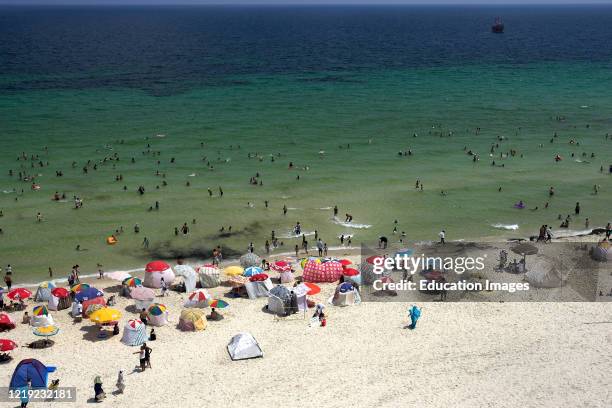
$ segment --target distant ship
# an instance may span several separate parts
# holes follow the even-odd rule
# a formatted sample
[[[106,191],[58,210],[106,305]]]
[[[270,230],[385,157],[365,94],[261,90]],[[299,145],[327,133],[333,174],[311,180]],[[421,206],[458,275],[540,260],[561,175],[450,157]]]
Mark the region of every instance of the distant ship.
[[[503,33],[504,31],[504,25],[500,17],[497,17],[495,20],[494,24],[492,25],[491,29],[493,33]]]

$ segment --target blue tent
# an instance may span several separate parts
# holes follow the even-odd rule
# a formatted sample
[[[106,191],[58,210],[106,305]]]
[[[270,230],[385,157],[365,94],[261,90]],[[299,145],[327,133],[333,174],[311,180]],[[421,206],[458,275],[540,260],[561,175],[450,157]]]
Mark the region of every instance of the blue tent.
[[[51,366],[46,366],[36,359],[23,359],[17,366],[12,376],[10,384],[10,389],[19,389],[28,387],[28,381],[30,381],[30,388],[35,389],[46,389],[47,387],[48,374],[55,371],[57,367]]]
[[[75,295],[75,299],[81,302],[103,296],[103,292],[95,288],[91,287],[87,288],[86,288],[79,292]]]

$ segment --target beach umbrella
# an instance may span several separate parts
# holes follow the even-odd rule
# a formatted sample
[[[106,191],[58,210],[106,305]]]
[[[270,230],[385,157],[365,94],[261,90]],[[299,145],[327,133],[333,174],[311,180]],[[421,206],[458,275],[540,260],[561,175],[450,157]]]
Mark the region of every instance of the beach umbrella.
[[[520,255],[533,255],[537,254],[539,250],[538,249],[537,247],[531,244],[527,243],[521,243],[509,249],[513,252]]]
[[[151,300],[155,298],[155,293],[152,289],[140,286],[139,286],[130,290],[130,294],[132,298],[132,299],[142,301]]]
[[[6,352],[11,351],[18,347],[16,343],[14,341],[7,339],[0,339],[0,352]]]
[[[89,288],[90,286],[89,284],[83,283],[78,283],[80,284],[73,285],[71,288],[71,292],[76,293],[78,293],[85,289]]]
[[[33,316],[46,316],[49,314],[48,311],[47,307],[43,305],[41,305],[33,308]]]
[[[123,281],[131,277],[129,273],[121,271],[116,271],[114,272],[106,273],[103,275],[107,278],[118,281]]]
[[[341,266],[345,267],[349,265],[353,264],[353,262],[347,259],[342,259],[338,261],[343,265]]]
[[[70,293],[66,288],[61,287],[57,287],[53,289],[52,288],[51,294],[56,297],[59,298],[66,298],[68,297]]]
[[[212,308],[216,308],[223,309],[229,307],[229,303],[221,299],[213,299],[215,300],[210,301],[209,306]]]
[[[22,299],[23,300],[27,299],[32,296],[32,292],[24,288],[16,288],[8,292],[7,297],[12,300]]]
[[[207,301],[209,298],[209,294],[202,290],[196,290],[189,295],[189,300],[193,302],[198,302],[198,303]]]
[[[169,265],[163,261],[153,261],[149,263],[148,263],[145,268],[145,272],[150,272],[148,273],[157,272],[163,272],[169,269],[171,269],[170,265]]]
[[[50,337],[56,335],[59,331],[59,327],[58,327],[54,325],[50,325],[48,326],[37,327],[33,330],[33,334],[37,336],[44,337],[45,337],[45,343],[49,342],[48,341],[48,337]]]
[[[261,265],[261,258],[257,255],[251,252],[249,252],[240,257],[240,264],[243,268],[247,268],[251,266],[256,266]]]
[[[307,295],[312,296],[317,294],[320,293],[321,289],[319,286],[313,283],[309,282],[304,282],[303,285],[305,285],[308,289]]]
[[[253,282],[264,281],[268,279],[270,277],[266,274],[264,273],[261,273],[254,275],[249,278],[249,281]]]
[[[9,314],[2,312],[0,312],[0,326],[8,328],[13,328],[15,327],[15,323],[14,321]]]
[[[348,276],[356,276],[360,274],[360,273],[357,269],[351,268],[344,268],[343,273],[343,275]]]
[[[75,298],[77,300],[80,302],[93,299],[100,297],[104,295],[103,292],[93,287],[87,287],[76,293]]]
[[[238,266],[231,266],[224,269],[224,273],[229,276],[234,276],[243,275],[244,271],[244,270],[242,267]]]
[[[270,269],[277,272],[283,272],[290,271],[291,269],[291,264],[288,262],[280,260],[281,261],[277,261],[272,264],[271,263]]]
[[[122,281],[122,284],[124,284],[128,286],[129,287],[135,287],[142,286],[142,280],[136,277],[130,277]]]
[[[373,265],[378,259],[385,259],[385,257],[380,255],[374,255],[367,258],[366,257],[366,262]]]
[[[159,316],[166,312],[167,311],[167,307],[165,305],[157,303],[155,303],[150,305],[148,309],[148,313],[154,316]]]
[[[116,309],[112,308],[104,307],[92,313],[89,317],[91,321],[97,324],[106,324],[116,322],[120,319],[122,315],[120,311]]]
[[[249,267],[244,270],[244,276],[246,277],[250,277],[258,274],[263,273],[263,269],[259,267],[253,266]]]
[[[85,313],[88,317],[89,316],[98,310],[103,309],[105,306],[101,304],[96,303],[88,306],[87,307],[85,311]]]

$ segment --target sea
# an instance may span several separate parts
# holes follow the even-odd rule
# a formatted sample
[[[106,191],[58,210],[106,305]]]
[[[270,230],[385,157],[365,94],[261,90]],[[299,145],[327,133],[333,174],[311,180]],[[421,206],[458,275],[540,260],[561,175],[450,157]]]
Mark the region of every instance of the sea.
[[[11,264],[17,283],[45,280],[51,267],[55,277],[63,277],[77,264],[83,273],[138,268],[153,259],[206,259],[218,244],[227,256],[239,256],[252,241],[261,256],[273,230],[279,245],[273,252],[289,252],[304,239],[291,232],[298,221],[312,248],[316,232],[329,247],[340,246],[339,236],[351,237],[351,246],[376,242],[381,235],[391,240],[435,240],[443,228],[449,241],[529,237],[544,223],[569,236],[610,222],[612,191],[612,81],[612,6],[192,6],[188,7],[86,6],[0,6],[0,266]],[[503,18],[505,33],[493,34],[490,27],[497,16]],[[572,218],[569,229],[557,228],[569,213]],[[75,209],[74,196],[83,200],[82,208]],[[185,223],[190,231],[185,236],[180,230]],[[113,233],[119,242],[106,244]]]

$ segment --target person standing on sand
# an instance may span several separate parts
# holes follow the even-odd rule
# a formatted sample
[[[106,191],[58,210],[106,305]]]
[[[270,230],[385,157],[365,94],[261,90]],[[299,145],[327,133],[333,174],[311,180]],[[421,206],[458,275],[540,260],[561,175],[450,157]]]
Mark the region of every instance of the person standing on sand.
[[[167,285],[163,277],[162,277],[160,281],[161,292],[161,296],[164,297],[166,296],[167,289]]]
[[[421,313],[421,309],[419,309],[416,305],[412,305],[408,312],[411,323],[408,327],[408,328],[412,330],[416,328],[416,326],[417,322],[420,317]]]
[[[441,244],[445,244],[445,230],[441,230],[443,231],[440,231],[439,235],[440,241]]]
[[[294,250],[295,250],[295,254],[296,258],[299,258],[299,247],[296,243]]]

